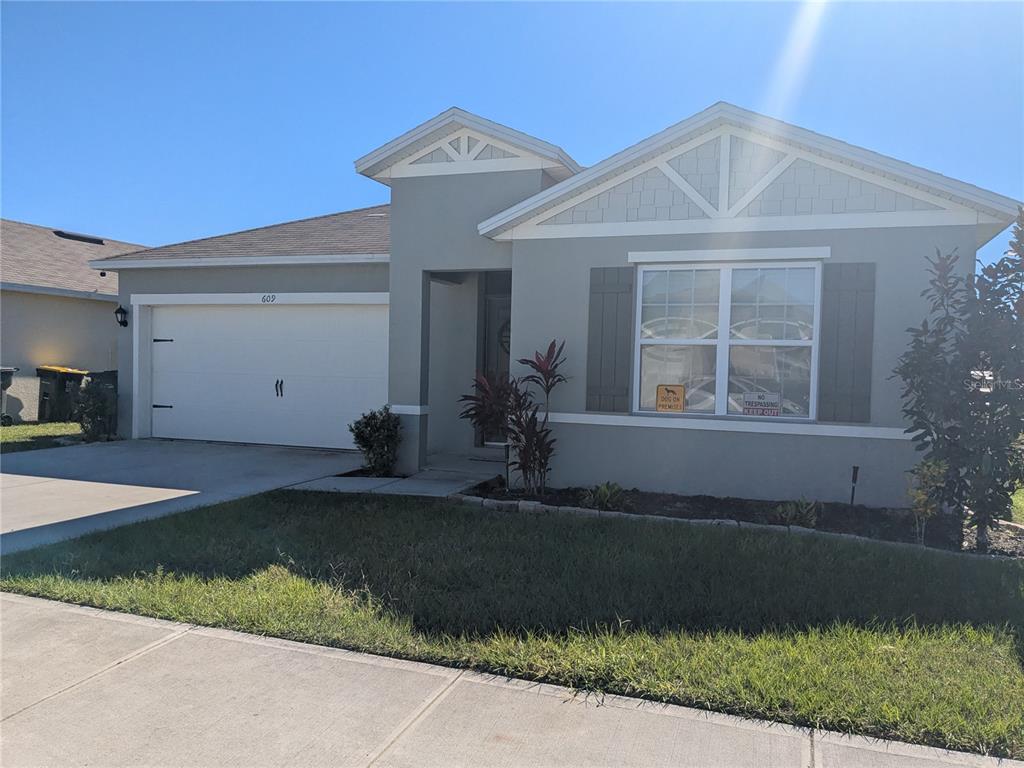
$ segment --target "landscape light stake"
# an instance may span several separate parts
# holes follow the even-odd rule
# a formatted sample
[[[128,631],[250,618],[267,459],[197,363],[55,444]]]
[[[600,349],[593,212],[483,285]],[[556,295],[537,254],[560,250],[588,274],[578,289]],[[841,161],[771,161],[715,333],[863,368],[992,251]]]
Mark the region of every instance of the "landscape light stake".
[[[852,465],[851,489],[850,500],[850,505],[853,506],[855,498],[856,488],[859,472],[859,465]]]

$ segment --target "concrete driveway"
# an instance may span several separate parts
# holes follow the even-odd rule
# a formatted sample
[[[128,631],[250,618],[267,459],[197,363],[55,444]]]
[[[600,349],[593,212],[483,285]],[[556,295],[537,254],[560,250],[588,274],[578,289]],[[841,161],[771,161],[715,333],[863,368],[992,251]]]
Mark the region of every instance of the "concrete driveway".
[[[348,471],[362,465],[361,454],[281,447],[156,440],[132,440],[5,454],[0,459],[0,553],[11,552],[135,521],[229,500]]]
[[[484,767],[606,766],[732,768],[835,768],[842,766],[880,768],[919,768],[1021,766],[1015,762],[767,723],[614,696],[586,697],[556,686],[538,685],[465,671],[86,608],[13,595],[0,595],[3,698],[0,704],[3,766],[333,766]]]

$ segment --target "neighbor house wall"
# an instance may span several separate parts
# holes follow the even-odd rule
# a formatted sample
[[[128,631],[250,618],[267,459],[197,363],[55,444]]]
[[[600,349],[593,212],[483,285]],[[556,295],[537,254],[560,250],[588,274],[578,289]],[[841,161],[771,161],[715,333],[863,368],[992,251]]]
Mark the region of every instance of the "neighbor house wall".
[[[117,327],[113,314],[117,301],[71,298],[44,294],[3,291],[0,300],[0,363],[19,368],[7,393],[7,412],[17,421],[31,421],[37,419],[38,391],[37,366],[48,364],[59,365],[94,371],[112,370],[117,367]]]
[[[245,293],[283,293],[386,292],[388,288],[388,265],[379,263],[302,266],[209,267],[174,269],[142,269],[122,270],[119,274],[120,303],[130,309],[133,294]],[[133,368],[132,328],[136,318],[129,314],[129,327],[117,330],[118,390],[118,421],[120,434],[126,438],[131,436]]]
[[[899,381],[891,377],[893,368],[908,342],[907,327],[921,323],[929,308],[920,294],[927,284],[926,257],[958,250],[962,275],[974,271],[975,227],[950,227],[776,232],[717,235],[691,235],[523,240],[513,243],[512,360],[544,348],[552,338],[565,339],[567,381],[553,393],[553,412],[585,413],[590,268],[628,266],[628,252],[815,246],[831,246],[830,263],[875,262],[876,291],[871,390],[871,427],[903,428]],[[862,499],[871,503],[895,505],[905,503],[906,475],[916,458],[909,440],[850,437],[792,436],[708,430],[556,423],[558,450],[552,483],[586,485],[612,479],[624,485],[685,492],[769,498],[798,495],[803,488],[809,497],[834,500],[848,499],[850,466],[861,465]]]

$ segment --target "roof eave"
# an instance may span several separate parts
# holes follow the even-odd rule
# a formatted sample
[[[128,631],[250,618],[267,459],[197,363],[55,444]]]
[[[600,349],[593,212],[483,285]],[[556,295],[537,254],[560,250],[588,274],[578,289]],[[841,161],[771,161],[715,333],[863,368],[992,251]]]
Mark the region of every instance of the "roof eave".
[[[88,262],[91,268],[99,270],[117,271],[127,269],[185,268],[208,267],[269,266],[309,266],[335,264],[387,264],[390,260],[390,253],[362,253],[352,254],[291,255],[215,257],[187,257],[123,259],[115,257]]]

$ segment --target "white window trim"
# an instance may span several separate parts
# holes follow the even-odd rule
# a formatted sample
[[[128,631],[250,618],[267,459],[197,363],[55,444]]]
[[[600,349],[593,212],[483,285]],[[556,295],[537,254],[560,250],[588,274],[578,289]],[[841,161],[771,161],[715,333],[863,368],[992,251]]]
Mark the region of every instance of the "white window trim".
[[[694,262],[740,262],[765,260],[772,261],[819,260],[831,258],[831,246],[805,246],[805,247],[692,250],[666,251],[630,251],[627,255],[629,263],[646,264],[659,264],[663,263],[682,264]]]
[[[816,421],[817,417],[821,314],[822,266],[820,261],[798,261],[703,262],[699,261],[687,262],[638,264],[635,283],[635,312],[633,333],[634,345],[632,414],[646,417],[653,414],[669,418],[694,418],[725,417],[747,421],[775,421],[785,419],[803,423]],[[762,269],[787,268],[814,268],[814,334],[810,344],[802,340],[732,340],[728,334],[731,309],[732,270],[736,269],[755,268]],[[728,368],[729,350],[734,344],[738,346],[776,346],[810,347],[811,355],[809,408],[807,416],[783,416],[775,417],[746,415],[728,412]],[[643,340],[640,336],[642,309],[643,274],[647,271],[655,272],[673,269],[717,269],[719,273],[719,330],[717,338],[696,340],[656,339]],[[715,413],[695,412],[669,415],[640,409],[642,347],[657,345],[696,346],[716,346]],[[769,249],[776,252],[783,249]]]

